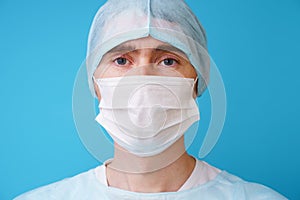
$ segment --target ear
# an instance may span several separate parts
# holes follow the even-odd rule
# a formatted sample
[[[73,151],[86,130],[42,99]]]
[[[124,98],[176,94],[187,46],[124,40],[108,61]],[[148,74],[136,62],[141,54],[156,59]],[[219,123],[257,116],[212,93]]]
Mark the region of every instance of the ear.
[[[99,102],[100,102],[101,98],[101,94],[98,86],[95,82],[93,79],[93,81],[95,93],[97,97]]]

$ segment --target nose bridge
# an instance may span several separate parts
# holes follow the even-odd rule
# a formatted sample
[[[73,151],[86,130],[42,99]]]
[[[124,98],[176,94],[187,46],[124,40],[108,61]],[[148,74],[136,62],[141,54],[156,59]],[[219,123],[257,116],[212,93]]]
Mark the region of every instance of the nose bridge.
[[[152,64],[152,60],[153,54],[152,56],[153,52],[153,49],[145,48],[144,49],[140,49],[138,55],[138,65],[141,66],[147,66]]]
[[[138,56],[138,60],[137,64],[138,70],[141,75],[153,75],[155,74],[154,69],[153,56],[153,49],[147,48],[140,50]]]

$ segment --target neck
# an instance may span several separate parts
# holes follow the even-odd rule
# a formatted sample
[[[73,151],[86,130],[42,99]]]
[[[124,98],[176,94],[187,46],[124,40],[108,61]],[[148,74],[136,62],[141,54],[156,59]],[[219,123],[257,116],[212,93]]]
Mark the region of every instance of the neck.
[[[168,192],[177,191],[185,182],[193,171],[195,164],[195,160],[185,152],[183,137],[175,143],[161,154],[149,157],[139,157],[134,155],[123,149],[116,144],[115,151],[115,155],[113,161],[107,165],[107,178],[109,186],[115,187],[121,189],[137,192],[143,192],[147,193],[152,192]]]

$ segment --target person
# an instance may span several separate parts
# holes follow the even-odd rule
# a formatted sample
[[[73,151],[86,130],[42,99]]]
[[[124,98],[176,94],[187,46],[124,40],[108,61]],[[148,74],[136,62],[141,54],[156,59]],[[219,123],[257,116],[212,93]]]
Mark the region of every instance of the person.
[[[197,96],[201,96],[209,83],[210,59],[207,51],[206,36],[203,28],[184,0],[136,0],[126,1],[108,0],[98,11],[93,21],[89,36],[86,62],[89,85],[92,92],[98,99],[100,111],[96,118],[97,122],[105,128],[114,141],[114,156],[100,166],[78,175],[28,192],[16,198],[16,200],[37,199],[81,199],[131,199],[186,199],[190,200],[197,199],[287,199],[280,194],[265,186],[245,181],[223,170],[217,168],[186,153],[184,133],[195,123],[200,119],[199,110],[195,100]]]

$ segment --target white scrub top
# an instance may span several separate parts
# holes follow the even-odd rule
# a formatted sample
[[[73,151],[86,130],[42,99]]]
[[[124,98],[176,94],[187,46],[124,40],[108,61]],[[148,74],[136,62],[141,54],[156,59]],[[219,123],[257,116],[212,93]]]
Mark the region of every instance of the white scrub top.
[[[197,161],[196,166],[191,176],[180,190],[176,192],[148,193],[144,193],[132,192],[107,186],[104,173],[101,174],[105,168],[105,164],[101,166],[78,175],[28,192],[14,199],[15,200],[186,200],[222,200],[226,199],[235,200],[271,200],[282,200],[287,199],[278,193],[265,186],[258,184],[245,181],[225,171],[221,171],[203,183],[204,179],[198,178],[202,181],[195,181],[195,177],[200,175],[199,169],[201,169],[200,164],[207,167],[207,170],[212,170],[208,164],[204,162]],[[190,183],[192,179],[193,184]]]
[[[194,169],[193,170],[190,176],[178,191],[181,191],[193,188],[201,184],[203,184],[213,179],[222,171],[214,167],[203,161],[202,161],[195,159],[196,160]],[[108,160],[102,165],[96,168],[95,169],[95,173],[97,178],[100,183],[106,186],[108,186],[108,184],[106,174],[106,166],[113,160],[111,159],[109,160]]]

